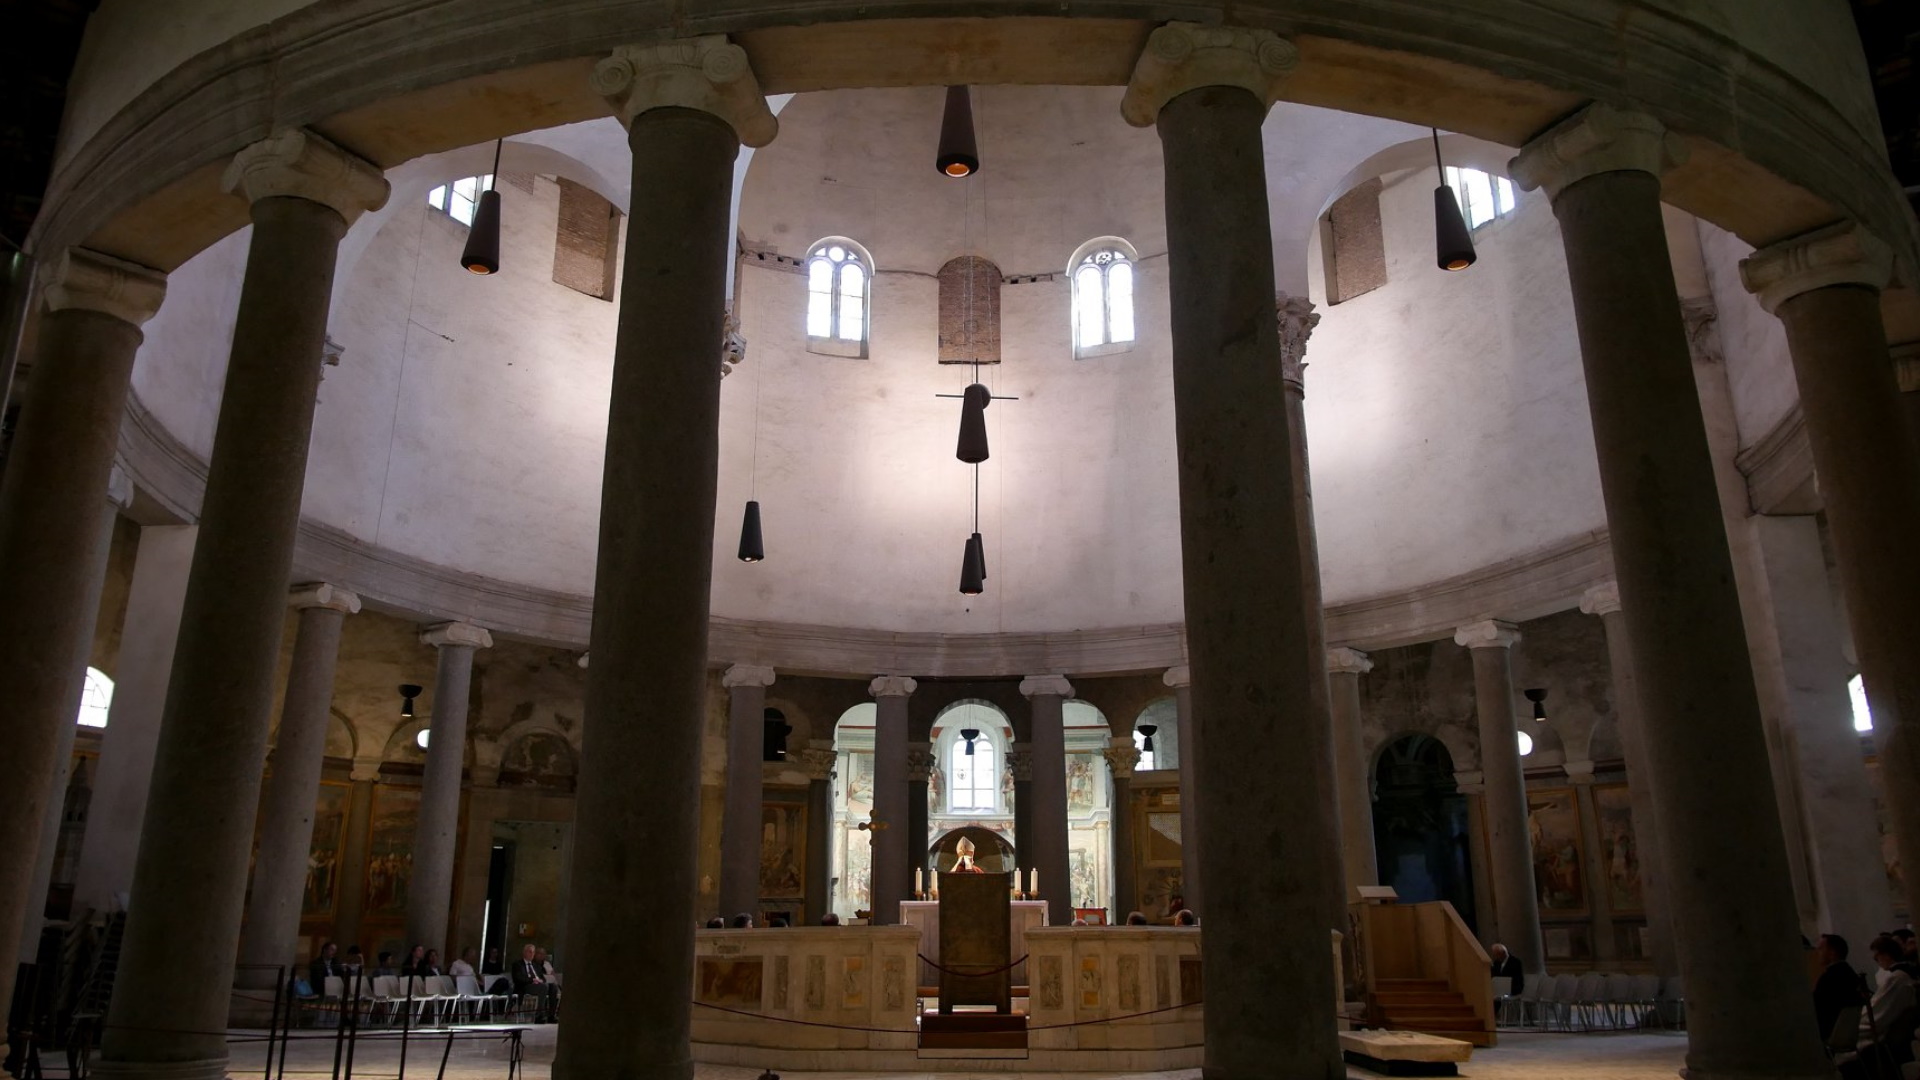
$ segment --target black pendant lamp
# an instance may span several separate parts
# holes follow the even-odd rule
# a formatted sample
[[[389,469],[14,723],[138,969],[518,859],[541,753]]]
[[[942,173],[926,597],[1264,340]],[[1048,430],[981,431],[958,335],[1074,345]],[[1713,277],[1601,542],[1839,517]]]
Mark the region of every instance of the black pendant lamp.
[[[963,408],[955,456],[961,461],[971,464],[979,464],[989,458],[988,440],[984,419],[984,410],[991,402],[991,390],[978,382],[968,385],[963,393]]]
[[[965,595],[978,595],[984,592],[985,569],[983,540],[980,533],[974,531],[966,542],[959,591]]]
[[[755,500],[749,500],[745,505],[738,552],[739,561],[750,563],[754,563],[764,560],[765,556],[761,525],[760,504]]]
[[[978,729],[962,729],[960,734],[965,742],[965,756],[975,756],[975,741],[980,737],[981,733]]]
[[[422,693],[422,686],[411,684],[403,684],[397,688],[403,699],[400,716],[409,720],[415,716],[414,700]]]
[[[1531,688],[1523,691],[1524,695],[1532,704],[1532,718],[1539,723],[1547,720],[1547,715],[1544,705],[1548,692],[1547,688]]]
[[[947,93],[936,162],[937,169],[944,175],[955,178],[962,178],[972,175],[980,166],[973,122],[969,88],[965,86],[949,86]]]
[[[499,270],[501,212],[499,195],[497,188],[499,177],[498,171],[503,140],[497,140],[494,171],[490,176],[489,189],[479,195],[468,239],[462,255],[462,266],[475,275],[491,275]]]
[[[1142,752],[1153,753],[1155,749],[1153,739],[1158,729],[1158,725],[1150,724],[1138,725],[1137,729],[1143,736]]]
[[[1477,258],[1466,222],[1458,198],[1446,182],[1436,128],[1433,132],[1436,167],[1441,181],[1434,191],[1437,265],[1444,271],[1461,271],[1473,265]]]

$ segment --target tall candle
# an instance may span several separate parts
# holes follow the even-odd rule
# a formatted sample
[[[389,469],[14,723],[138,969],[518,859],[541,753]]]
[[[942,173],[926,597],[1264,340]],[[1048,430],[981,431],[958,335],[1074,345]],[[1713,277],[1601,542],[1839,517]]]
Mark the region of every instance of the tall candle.
[[[916,867],[914,874],[914,892],[916,899],[924,895],[924,886],[923,869]]]
[[[1030,897],[1037,897],[1039,893],[1037,882],[1037,868],[1030,870],[1029,875],[1028,893]]]

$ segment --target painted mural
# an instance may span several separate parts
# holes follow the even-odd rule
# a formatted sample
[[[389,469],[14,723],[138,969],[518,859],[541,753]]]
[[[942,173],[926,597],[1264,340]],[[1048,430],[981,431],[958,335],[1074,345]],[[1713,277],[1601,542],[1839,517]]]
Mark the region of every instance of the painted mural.
[[[319,788],[302,902],[302,918],[323,919],[332,917],[337,901],[346,818],[350,789],[346,784],[324,783]]]
[[[1593,789],[1593,798],[1601,849],[1602,866],[1607,884],[1609,906],[1616,912],[1638,912],[1644,910],[1640,853],[1633,823],[1628,787],[1624,784],[1596,785]]]
[[[803,867],[805,863],[806,808],[804,804],[767,801],[762,806],[762,841],[760,849],[760,896],[768,900],[803,900],[805,892]]]
[[[420,789],[408,786],[381,784],[375,788],[368,848],[366,911],[370,917],[405,917],[420,796]]]
[[[1580,821],[1574,792],[1570,789],[1550,789],[1528,792],[1528,824],[1532,847],[1536,886],[1542,912],[1584,912],[1587,906],[1581,859]]]

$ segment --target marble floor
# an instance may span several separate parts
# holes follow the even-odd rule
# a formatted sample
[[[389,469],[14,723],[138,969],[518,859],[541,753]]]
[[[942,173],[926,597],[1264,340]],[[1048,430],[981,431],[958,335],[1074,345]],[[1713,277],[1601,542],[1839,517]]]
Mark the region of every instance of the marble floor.
[[[1685,1034],[1661,1033],[1575,1034],[1503,1033],[1498,1049],[1478,1051],[1460,1070],[1469,1080],[1673,1080],[1684,1061]],[[496,1039],[457,1042],[447,1059],[446,1080],[506,1080],[506,1052]],[[332,1075],[334,1048],[330,1037],[297,1038],[285,1059],[287,1080],[305,1080]],[[1071,1080],[1089,1080],[1094,1074],[1049,1074],[953,1071],[884,1077],[867,1073],[783,1073],[786,1080],[953,1080],[976,1077],[986,1080],[1014,1075]],[[356,1080],[394,1080],[399,1076],[400,1048],[397,1040],[368,1040],[357,1046],[353,1074]],[[557,1027],[532,1027],[526,1035],[523,1074],[528,1080],[547,1080],[551,1073]],[[407,1048],[406,1076],[432,1080],[439,1069],[445,1039],[412,1038]],[[235,1044],[229,1075],[235,1080],[262,1076],[263,1045]],[[702,1065],[696,1067],[696,1080],[756,1080],[756,1069]],[[1180,1072],[1124,1074],[1131,1080],[1200,1080],[1198,1069]],[[1359,1080],[1377,1075],[1352,1067],[1348,1077]]]

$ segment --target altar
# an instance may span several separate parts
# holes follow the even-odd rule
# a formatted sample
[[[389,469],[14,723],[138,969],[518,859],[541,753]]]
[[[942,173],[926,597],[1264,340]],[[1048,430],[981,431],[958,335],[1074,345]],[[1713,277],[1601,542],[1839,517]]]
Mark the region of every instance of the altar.
[[[913,927],[920,932],[919,954],[936,962],[940,961],[939,902],[934,900],[916,901],[900,901],[900,925]],[[1010,905],[1010,955],[1005,959],[1009,962],[1027,956],[1026,932],[1047,925],[1047,902],[1043,900],[1013,900]],[[925,988],[938,987],[939,972],[923,960],[918,965],[918,986]],[[1023,961],[1012,969],[1012,982],[1017,986],[1027,986],[1027,964]]]

